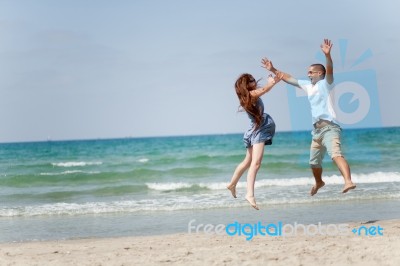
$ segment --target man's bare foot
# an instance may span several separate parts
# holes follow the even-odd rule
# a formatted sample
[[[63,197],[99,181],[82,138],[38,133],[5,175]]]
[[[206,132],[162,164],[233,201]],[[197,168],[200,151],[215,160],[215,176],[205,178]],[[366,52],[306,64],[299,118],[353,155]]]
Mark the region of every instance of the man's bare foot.
[[[343,193],[345,193],[352,189],[355,189],[356,187],[356,185],[354,183],[350,182],[351,183],[346,183],[342,192]]]
[[[231,193],[234,198],[237,198],[236,193],[236,186],[230,187],[231,186],[227,186],[227,189],[230,190]]]
[[[245,197],[246,199],[254,209],[259,210],[259,209],[256,203],[255,198],[254,196],[247,196]]]
[[[325,185],[326,184],[322,181],[321,183],[315,183],[317,184],[313,186],[310,192],[310,195],[313,196],[317,193],[317,191]]]

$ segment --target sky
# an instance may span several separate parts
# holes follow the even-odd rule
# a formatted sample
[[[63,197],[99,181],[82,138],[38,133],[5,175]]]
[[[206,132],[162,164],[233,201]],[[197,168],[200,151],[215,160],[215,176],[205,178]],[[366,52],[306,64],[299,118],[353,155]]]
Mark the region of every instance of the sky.
[[[400,17],[398,13],[400,2],[389,0],[322,1],[210,0],[195,1],[175,0],[118,0],[114,1],[92,0],[0,0],[0,142],[88,139],[241,133],[250,125],[244,112],[237,112],[239,104],[234,88],[235,81],[241,73],[251,73],[263,86],[269,73],[261,67],[261,58],[268,57],[277,68],[299,78],[306,78],[307,67],[313,63],[325,63],[320,53],[320,45],[325,37],[333,41],[332,53],[337,91],[337,104],[343,128],[400,126],[399,106],[400,92],[396,77],[400,55]],[[312,127],[309,107],[305,97],[293,87],[281,82],[262,98],[267,112],[274,118],[278,131],[308,130]]]

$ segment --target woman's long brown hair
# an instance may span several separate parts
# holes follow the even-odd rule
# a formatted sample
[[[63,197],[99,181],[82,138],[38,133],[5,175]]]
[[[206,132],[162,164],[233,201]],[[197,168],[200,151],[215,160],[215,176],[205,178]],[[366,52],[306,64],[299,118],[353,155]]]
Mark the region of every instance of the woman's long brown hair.
[[[250,80],[254,80],[253,79],[252,75],[245,73],[240,76],[235,83],[235,85],[236,93],[239,99],[240,104],[246,112],[253,116],[254,117],[255,125],[255,129],[258,129],[261,125],[261,124],[263,117],[260,109],[256,106],[257,100],[259,98],[252,97],[249,90],[249,86]]]

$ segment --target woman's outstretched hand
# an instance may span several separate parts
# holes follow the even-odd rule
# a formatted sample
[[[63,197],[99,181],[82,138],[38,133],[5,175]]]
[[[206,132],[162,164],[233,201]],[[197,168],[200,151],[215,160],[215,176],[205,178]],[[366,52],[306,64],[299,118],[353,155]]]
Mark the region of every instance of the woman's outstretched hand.
[[[277,83],[282,80],[283,76],[283,73],[279,71],[276,71],[275,77],[274,75],[273,77],[271,73],[268,77],[268,83],[274,84]]]

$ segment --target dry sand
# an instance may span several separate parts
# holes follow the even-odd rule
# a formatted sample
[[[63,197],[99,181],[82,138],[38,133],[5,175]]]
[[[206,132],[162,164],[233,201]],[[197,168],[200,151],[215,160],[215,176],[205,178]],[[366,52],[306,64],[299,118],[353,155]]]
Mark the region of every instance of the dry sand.
[[[400,265],[400,220],[388,220],[365,223],[354,223],[350,225],[355,227],[364,225],[368,227],[379,226],[383,227],[383,235],[371,236],[357,236],[352,234],[337,236],[322,235],[314,236],[306,236],[302,235],[282,237],[256,236],[252,241],[246,241],[244,236],[210,235],[203,233],[192,233],[139,237],[132,237],[97,239],[87,239],[56,241],[13,243],[6,243],[0,244],[0,265],[364,265]]]

